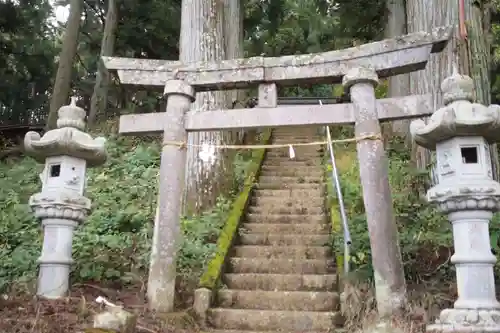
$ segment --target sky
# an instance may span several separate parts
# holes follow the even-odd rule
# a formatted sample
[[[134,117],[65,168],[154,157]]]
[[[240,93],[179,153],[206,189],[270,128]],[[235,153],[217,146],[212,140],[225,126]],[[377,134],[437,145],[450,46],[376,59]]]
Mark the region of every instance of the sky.
[[[50,1],[54,9],[54,15],[55,17],[53,19],[55,24],[57,22],[63,23],[66,23],[69,13],[69,5],[65,6],[59,6],[55,5],[55,1],[53,0]]]

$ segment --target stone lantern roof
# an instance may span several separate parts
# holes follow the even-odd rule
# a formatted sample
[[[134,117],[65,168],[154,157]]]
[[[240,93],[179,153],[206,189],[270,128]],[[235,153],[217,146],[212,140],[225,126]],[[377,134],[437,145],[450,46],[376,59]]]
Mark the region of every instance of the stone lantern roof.
[[[473,103],[474,97],[474,82],[469,76],[459,75],[455,67],[453,74],[444,80],[441,85],[441,89],[445,106],[437,110],[430,118],[427,124],[421,120],[416,120],[411,123],[410,131],[416,142],[420,145],[428,149],[435,150],[437,143],[456,137],[479,136],[484,137],[488,142],[492,143],[500,141],[500,105],[492,105],[488,107],[477,103]]]
[[[24,139],[24,144],[26,153],[36,159],[38,162],[45,163],[46,158],[51,157],[65,155],[86,160],[89,167],[102,165],[107,160],[107,153],[105,147],[106,138],[100,137],[94,139],[87,133],[83,132],[85,125],[85,118],[86,114],[85,110],[77,106],[75,98],[72,96],[70,105],[62,106],[58,112],[57,129],[48,131],[41,137],[37,132],[31,131],[27,133]]]

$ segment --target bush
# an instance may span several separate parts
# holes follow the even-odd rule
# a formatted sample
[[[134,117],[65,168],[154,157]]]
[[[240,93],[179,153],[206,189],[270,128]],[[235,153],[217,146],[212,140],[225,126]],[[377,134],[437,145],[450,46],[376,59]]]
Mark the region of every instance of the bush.
[[[408,151],[401,139],[395,138],[391,144],[388,152],[390,164],[388,169],[392,192],[394,212],[399,231],[401,249],[408,281],[416,282],[431,277],[436,278],[438,274],[449,275],[453,265],[441,265],[449,260],[453,244],[450,224],[444,216],[417,194],[416,187],[422,183],[422,178],[427,176],[417,172],[411,167],[410,158]],[[351,253],[351,260],[353,268],[360,277],[364,279],[372,276],[371,255],[367,225],[363,202],[362,190],[359,175],[359,167],[355,151],[355,146],[343,147],[342,153],[338,152],[341,185],[349,221],[352,240]],[[335,251],[343,252],[343,243],[341,239],[334,243]]]
[[[156,204],[157,186],[157,178],[160,160],[160,144],[134,140],[113,135],[108,142],[109,159],[103,167],[88,170],[88,186],[86,195],[92,200],[93,207],[90,216],[75,232],[73,244],[73,257],[75,261],[72,273],[73,282],[95,281],[103,283],[110,282],[130,283],[144,280],[147,272]],[[34,218],[27,203],[30,196],[41,189],[39,175],[43,166],[28,157],[18,161],[9,160],[0,164],[0,270],[0,292],[13,288],[32,291],[32,285],[37,273],[36,261],[40,254],[42,241],[42,235],[39,221]],[[208,259],[212,255],[217,237],[230,206],[230,199],[221,197],[213,209],[201,215],[182,220],[181,225],[183,237],[178,258],[178,270],[181,275],[193,278],[201,273]],[[238,153],[235,168],[239,173],[243,173],[247,159]]]

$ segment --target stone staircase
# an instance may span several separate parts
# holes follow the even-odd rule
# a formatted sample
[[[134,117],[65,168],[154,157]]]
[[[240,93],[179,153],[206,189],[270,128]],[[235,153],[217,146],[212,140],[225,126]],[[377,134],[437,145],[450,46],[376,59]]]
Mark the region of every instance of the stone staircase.
[[[325,193],[320,146],[305,147],[295,147],[296,159],[290,160],[287,149],[273,149],[267,152],[256,188],[253,193],[246,217],[239,229],[239,237],[231,251],[222,280],[224,286],[217,293],[214,307],[208,310],[208,322],[213,332],[224,333],[277,331],[296,332],[327,332],[342,326],[334,258],[328,245],[330,238],[330,227],[324,207]],[[307,142],[322,139],[315,128],[290,128],[274,130],[273,143]]]

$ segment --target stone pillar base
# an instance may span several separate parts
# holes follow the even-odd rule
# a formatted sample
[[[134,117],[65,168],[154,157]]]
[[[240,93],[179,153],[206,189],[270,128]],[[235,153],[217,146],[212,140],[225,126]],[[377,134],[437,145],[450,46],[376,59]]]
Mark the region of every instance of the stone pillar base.
[[[194,302],[193,309],[201,324],[205,324],[207,317],[207,312],[211,304],[212,295],[212,291],[206,288],[200,288],[195,290],[194,297]]]
[[[426,327],[426,332],[433,333],[465,333],[500,332],[500,309],[483,310],[469,309],[446,309],[441,312],[440,317],[434,324],[431,324]]]

